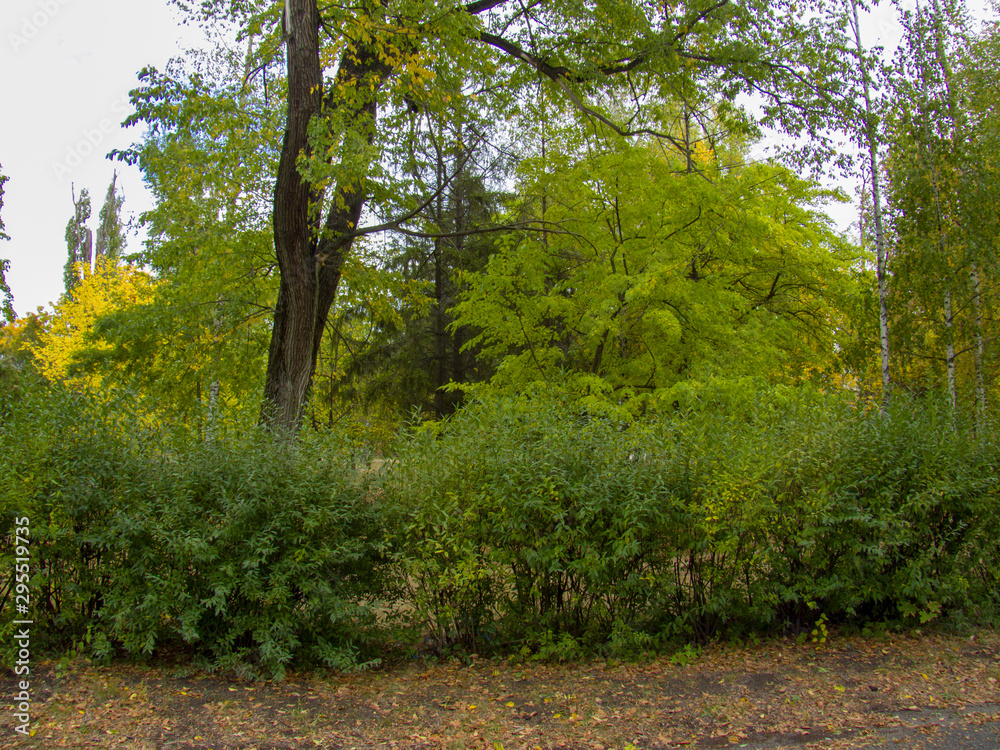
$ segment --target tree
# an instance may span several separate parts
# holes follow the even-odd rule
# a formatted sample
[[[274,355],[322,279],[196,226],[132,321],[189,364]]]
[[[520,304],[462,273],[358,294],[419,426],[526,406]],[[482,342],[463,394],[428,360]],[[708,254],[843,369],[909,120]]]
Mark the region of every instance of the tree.
[[[71,294],[63,297],[45,323],[45,329],[37,342],[29,345],[42,374],[51,380],[63,380],[76,387],[98,394],[117,379],[103,356],[110,347],[108,343],[93,336],[95,325],[100,318],[116,310],[131,310],[148,302],[152,291],[152,280],[143,272],[107,258],[98,258],[93,270],[83,265],[82,276]]]
[[[749,127],[732,103],[739,93],[754,92],[764,96],[765,117],[790,129],[820,128],[821,107],[840,84],[841,72],[826,30],[813,21],[803,22],[794,2],[700,2],[653,8],[631,3],[599,5],[594,9],[555,0],[528,7],[505,0],[481,0],[464,5],[432,6],[402,3],[364,3],[351,11],[326,6],[321,14],[315,0],[288,0],[282,21],[287,53],[288,101],[286,128],[275,187],[273,218],[276,251],[281,275],[265,385],[264,421],[286,430],[297,426],[312,378],[325,322],[336,293],[344,260],[357,236],[363,206],[374,190],[371,178],[379,112],[409,96],[438,106],[463,92],[432,87],[438,71],[453,65],[506,84],[488,90],[500,92],[499,105],[517,96],[517,85],[541,79],[590,123],[601,122],[625,135],[650,131],[642,106],[662,98],[682,98],[698,109],[712,100],[733,123]],[[623,127],[602,111],[601,102],[628,97],[639,105]]]
[[[500,232],[495,228],[504,198],[503,186],[510,176],[508,145],[493,137],[497,128],[488,122],[486,113],[478,113],[473,120],[455,123],[430,115],[421,118],[421,135],[411,146],[422,154],[409,168],[426,172],[420,178],[433,189],[437,197],[420,211],[423,228],[400,233],[383,244],[386,256],[368,265],[382,265],[384,272],[370,268],[360,274],[368,283],[361,283],[356,262],[345,268],[345,282],[333,308],[335,333],[324,347],[317,373],[330,372],[330,357],[341,360],[343,378],[355,384],[354,395],[370,402],[376,399],[406,414],[419,407],[439,418],[455,411],[464,401],[460,383],[486,379],[490,366],[474,350],[463,346],[472,333],[464,326],[455,326],[451,308],[457,303],[461,287],[459,273],[483,270]],[[347,337],[352,322],[370,318],[363,341]],[[373,303],[380,291],[395,296],[385,304]]]
[[[206,52],[193,52],[161,72],[149,67],[140,74],[140,87],[132,93],[136,112],[126,124],[150,123],[142,141],[115,155],[128,163],[138,163],[155,204],[143,217],[148,239],[142,248],[128,259],[149,269],[157,281],[150,303],[129,313],[106,316],[99,324],[100,334],[112,347],[107,355],[124,365],[123,372],[167,415],[193,425],[217,404],[251,404],[258,411],[268,343],[266,318],[274,308],[276,284],[269,210],[278,155],[274,142],[281,135],[281,104],[268,80],[248,76],[262,52],[252,45],[237,49],[221,46]]]
[[[689,156],[664,155],[655,143],[610,143],[577,160],[551,151],[531,164],[531,184],[520,189],[546,196],[546,233],[509,234],[483,273],[464,275],[468,287],[455,311],[459,322],[480,331],[470,342],[503,359],[489,389],[515,392],[535,383],[568,390],[587,401],[635,410],[674,402],[673,386],[682,380],[748,376],[794,381],[828,370],[833,361],[837,300],[848,289],[847,269],[854,255],[809,205],[830,196],[773,163],[743,166],[741,154],[710,149],[705,139],[693,138]]]
[[[118,193],[116,185],[117,181],[117,172],[115,171],[107,192],[105,200],[99,213],[96,237],[95,257],[116,260],[121,256],[126,246],[125,231],[121,218],[121,209],[124,202],[124,196]]]
[[[847,107],[836,97],[845,85],[845,41],[838,22],[821,2],[693,0],[679,5],[651,6],[633,1],[584,7],[573,0],[547,0],[527,6],[510,0],[477,0],[464,4],[398,1],[319,6],[315,0],[287,0],[279,21],[277,4],[204,2],[200,12],[210,19],[232,17],[240,24],[239,39],[254,40],[259,60],[246,77],[263,76],[276,65],[283,42],[287,110],[271,210],[275,252],[280,275],[265,381],[262,420],[287,433],[299,424],[344,263],[358,237],[419,223],[420,208],[434,202],[434,189],[390,168],[389,154],[404,150],[408,135],[404,120],[413,109],[447,114],[459,121],[472,96],[501,120],[540,85],[569,119],[576,118],[581,128],[608,127],[624,137],[656,133],[663,104],[683,101],[689,118],[711,114],[733,132],[756,132],[761,125],[774,125],[790,133],[820,133],[830,120],[831,109]],[[762,115],[754,120],[735,101],[743,94],[757,95]],[[663,132],[664,143],[680,149],[677,138]],[[160,93],[148,88],[137,92],[138,100]],[[359,226],[366,209],[375,223]],[[277,26],[280,37],[265,30]]]
[[[881,167],[879,156],[880,137],[877,114],[873,105],[871,65],[865,57],[858,14],[858,0],[850,0],[849,20],[859,63],[858,68],[861,79],[864,109],[860,114],[859,134],[862,147],[867,151],[867,170],[871,186],[871,222],[874,228],[874,241],[876,252],[876,277],[878,304],[878,327],[881,362],[882,403],[884,408],[888,401],[891,383],[890,362],[888,296],[888,254],[882,212]]]
[[[983,365],[982,302],[980,288],[981,248],[992,244],[993,238],[980,235],[985,223],[980,215],[991,210],[977,194],[975,175],[982,171],[970,148],[972,141],[960,78],[953,66],[961,58],[968,34],[963,10],[957,3],[935,3],[932,8],[918,8],[914,13],[904,15],[906,42],[900,57],[891,127],[892,137],[888,166],[897,270],[895,277],[901,310],[908,311],[897,326],[903,342],[913,359],[924,359],[931,367],[943,365],[945,383],[953,409],[958,406],[960,355],[971,350],[974,354],[973,379],[980,414],[985,408]],[[970,333],[975,343],[966,346]]]
[[[86,225],[91,215],[91,204],[88,190],[83,188],[78,199],[75,193],[75,187],[71,186],[74,209],[74,213],[67,225],[65,234],[68,250],[68,256],[64,271],[64,289],[66,295],[72,295],[73,291],[80,282],[84,273],[83,269],[89,272],[91,268],[93,245],[93,233]]]
[[[987,387],[996,374],[985,347],[986,342],[996,339],[993,290],[997,282],[997,238],[1000,234],[1000,196],[996,187],[1000,182],[1000,163],[996,157],[1000,146],[1000,119],[997,115],[998,110],[997,93],[1000,89],[1000,50],[997,43],[997,22],[993,21],[984,28],[963,52],[960,72],[963,102],[967,108],[969,135],[966,146],[969,155],[964,180],[968,193],[970,220],[976,230],[970,279],[973,294],[976,338],[975,344],[977,381],[976,386],[980,415],[985,416]]]
[[[12,323],[16,318],[16,314],[13,307],[13,298],[12,293],[5,276],[10,266],[10,261],[6,259],[0,259],[0,290],[3,294],[3,301],[0,305],[0,311],[2,311],[5,321]],[[3,198],[4,192],[4,184],[10,179],[2,173],[2,164],[0,164],[0,240],[10,240],[9,236],[5,233],[5,226],[2,219]]]

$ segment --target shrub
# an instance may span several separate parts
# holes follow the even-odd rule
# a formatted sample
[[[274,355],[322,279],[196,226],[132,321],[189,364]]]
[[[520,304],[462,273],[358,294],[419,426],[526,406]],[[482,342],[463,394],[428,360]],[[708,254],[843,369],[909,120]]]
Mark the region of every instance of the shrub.
[[[182,640],[199,650],[207,667],[253,672],[259,668],[278,678],[294,660],[344,668],[358,665],[366,630],[374,620],[369,603],[379,597],[384,507],[355,470],[350,446],[335,435],[308,435],[298,442],[277,442],[257,429],[210,441],[148,429],[123,416],[130,413],[128,403],[98,404],[37,381],[29,391],[4,401],[7,418],[0,439],[6,459],[3,478],[3,530],[8,534],[17,515],[31,518],[36,630],[62,647],[96,633],[90,640],[99,655],[107,655],[115,643],[131,654],[150,653],[165,641]],[[6,545],[3,563],[11,564],[10,545]]]
[[[539,396],[473,404],[439,427],[416,431],[402,450],[397,470],[385,489],[405,516],[394,545],[400,580],[409,581],[412,611],[439,648],[459,644],[478,649],[498,644],[548,649],[568,637],[585,648],[620,642],[627,631],[639,639],[704,639],[717,634],[812,628],[819,619],[862,623],[909,616],[925,620],[946,612],[989,616],[996,610],[998,569],[997,453],[994,435],[954,425],[950,412],[937,402],[899,399],[888,413],[862,410],[844,399],[809,391],[777,388],[731,399],[725,390],[702,392],[686,400],[685,411],[629,423],[589,413],[566,401]]]

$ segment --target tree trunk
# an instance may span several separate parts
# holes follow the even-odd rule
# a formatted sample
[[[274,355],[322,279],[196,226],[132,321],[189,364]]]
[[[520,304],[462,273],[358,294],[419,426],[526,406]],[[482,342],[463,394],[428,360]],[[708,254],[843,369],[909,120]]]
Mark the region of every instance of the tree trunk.
[[[433,323],[434,351],[434,407],[436,419],[441,420],[445,416],[447,405],[446,394],[443,388],[448,383],[446,360],[446,343],[447,334],[444,316],[444,302],[445,292],[444,287],[443,258],[445,239],[437,235],[434,239],[433,259],[434,263],[434,300]],[[435,139],[436,161],[436,186],[439,191],[443,191],[445,176],[442,136]],[[444,231],[444,201],[443,192],[439,192],[436,202],[434,219],[439,231]]]
[[[343,261],[353,245],[352,232],[357,226],[365,199],[360,185],[338,184],[339,200],[334,200],[324,222],[320,215],[325,198],[300,175],[296,163],[300,154],[311,156],[308,132],[312,118],[320,115],[324,104],[329,110],[340,105],[330,95],[324,103],[322,71],[319,56],[319,14],[315,0],[286,0],[284,23],[288,70],[288,112],[274,195],[273,222],[276,255],[281,276],[274,318],[260,421],[284,432],[295,433],[301,421],[315,370],[327,316],[337,294]],[[343,55],[331,92],[340,85],[369,77],[376,90],[389,71],[372,50],[366,49]],[[351,107],[347,120],[353,124],[374,121],[376,110],[373,89],[369,101]],[[375,137],[371,126],[368,137]]]
[[[272,223],[280,278],[265,384],[262,421],[276,427],[292,430],[298,426],[313,371],[312,351],[318,305],[318,269],[315,256],[313,223],[309,214],[310,186],[299,173],[296,164],[298,155],[309,151],[308,125],[320,109],[322,88],[321,66],[319,60],[319,16],[315,0],[286,0],[284,24],[288,72],[288,113],[275,187]]]
[[[983,331],[983,319],[981,289],[978,264],[973,262],[970,269],[970,280],[972,285],[974,312],[975,334],[974,362],[977,411],[977,421],[982,428],[984,424],[987,410],[986,391],[984,373],[985,345]]]
[[[865,108],[864,135],[867,142],[872,184],[873,217],[875,234],[876,258],[876,274],[879,303],[879,332],[881,359],[882,403],[884,409],[888,402],[891,384],[887,300],[888,291],[887,260],[881,210],[877,135],[875,131],[868,72],[862,64],[862,77]],[[861,39],[857,8],[857,0],[851,0],[852,28],[859,57],[863,49]]]
[[[950,405],[953,410],[957,409],[957,394],[954,335],[954,323],[952,305],[952,295],[950,288],[945,290],[944,299],[944,320],[946,331],[946,351],[947,385]]]

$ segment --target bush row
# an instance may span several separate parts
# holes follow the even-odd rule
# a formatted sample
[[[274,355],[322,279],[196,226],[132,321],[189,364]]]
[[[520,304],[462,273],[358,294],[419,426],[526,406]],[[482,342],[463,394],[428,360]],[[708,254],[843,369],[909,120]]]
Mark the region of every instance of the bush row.
[[[679,415],[627,425],[575,411],[570,405],[526,401],[475,405],[456,417],[440,435],[417,435],[403,449],[386,498],[406,513],[393,544],[410,585],[409,600],[439,645],[457,641],[475,649],[490,641],[506,648],[528,643],[537,649],[628,648],[662,639],[697,639],[759,631],[811,629],[819,619],[858,623],[912,618],[915,623],[941,615],[991,617],[998,603],[1000,518],[997,501],[998,450],[993,436],[955,425],[947,410],[931,402],[899,402],[887,414],[861,410],[846,401],[804,391],[769,390],[748,399],[702,397]]]
[[[886,414],[815,392],[777,389],[696,392],[672,415],[626,423],[541,395],[472,405],[445,423],[411,429],[386,472],[365,472],[356,446],[334,434],[309,433],[296,443],[279,443],[252,429],[208,440],[144,428],[130,418],[126,403],[97,404],[21,376],[1,396],[0,529],[8,540],[16,516],[30,517],[35,628],[58,649],[85,639],[96,655],[143,654],[180,641],[196,651],[206,666],[281,676],[291,663],[354,668],[373,658],[387,642],[566,657],[595,649],[620,655],[670,642],[814,627],[818,620],[849,623],[993,617],[1000,602],[1000,514],[997,499],[998,454],[995,431],[961,425],[938,402],[898,400]],[[14,577],[3,574],[4,627],[10,627]],[[13,546],[6,542],[0,566],[13,572]]]
[[[276,442],[258,430],[210,441],[148,429],[128,418],[123,403],[100,406],[55,387],[37,385],[7,398],[0,443],[5,459],[0,479],[3,534],[8,539],[15,516],[30,518],[34,633],[56,649],[86,642],[97,657],[108,657],[116,649],[139,656],[178,642],[193,646],[205,666],[281,676],[293,660],[348,669],[363,663],[374,616],[371,601],[383,586],[379,578],[386,565],[382,504],[354,469],[354,450],[330,436],[311,435],[296,443]],[[0,593],[5,612],[13,605],[10,580]],[[13,546],[4,544],[2,569],[12,570]]]

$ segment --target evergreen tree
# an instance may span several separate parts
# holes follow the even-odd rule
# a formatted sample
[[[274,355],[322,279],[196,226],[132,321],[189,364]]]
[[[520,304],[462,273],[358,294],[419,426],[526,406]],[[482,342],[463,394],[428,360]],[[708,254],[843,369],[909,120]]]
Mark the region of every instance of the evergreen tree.
[[[344,374],[357,388],[341,396],[390,399],[393,407],[407,411],[419,405],[440,418],[461,407],[464,395],[459,385],[488,378],[493,370],[479,356],[477,349],[464,346],[475,333],[467,326],[457,325],[451,312],[463,287],[458,274],[483,270],[500,234],[495,222],[504,196],[500,189],[509,175],[503,151],[487,144],[486,123],[475,118],[457,125],[429,117],[426,130],[413,147],[421,153],[415,162],[423,165],[419,178],[434,191],[435,196],[418,215],[423,226],[390,243],[385,264],[401,285],[394,315],[380,319],[365,341],[353,341]],[[337,319],[338,341],[330,341],[330,352],[321,352],[321,360],[327,360],[345,340],[349,321],[369,317],[372,311],[348,306]]]

